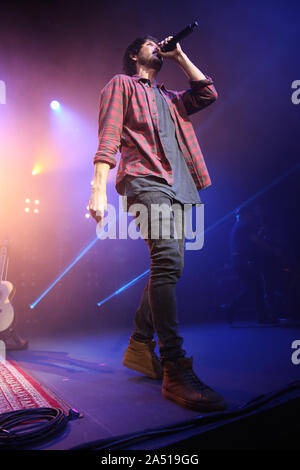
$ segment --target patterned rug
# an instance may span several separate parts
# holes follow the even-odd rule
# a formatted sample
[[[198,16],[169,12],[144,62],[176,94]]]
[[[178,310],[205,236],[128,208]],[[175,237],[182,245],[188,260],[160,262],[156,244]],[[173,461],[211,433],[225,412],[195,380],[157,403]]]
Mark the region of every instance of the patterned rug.
[[[44,407],[59,408],[66,414],[68,414],[71,408],[68,404],[45,386],[40,383],[23,370],[12,360],[7,360],[3,361],[0,361],[0,413],[11,412],[9,411],[31,408]]]

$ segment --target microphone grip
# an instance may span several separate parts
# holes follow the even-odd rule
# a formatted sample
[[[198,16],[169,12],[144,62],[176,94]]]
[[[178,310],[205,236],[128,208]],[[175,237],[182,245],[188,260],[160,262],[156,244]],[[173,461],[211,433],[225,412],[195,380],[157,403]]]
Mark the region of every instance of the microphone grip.
[[[180,32],[175,35],[168,43],[164,45],[161,49],[162,52],[168,52],[176,48],[176,43],[177,43],[193,32],[196,27],[198,27],[198,23],[196,20],[195,22],[189,25],[184,29]]]

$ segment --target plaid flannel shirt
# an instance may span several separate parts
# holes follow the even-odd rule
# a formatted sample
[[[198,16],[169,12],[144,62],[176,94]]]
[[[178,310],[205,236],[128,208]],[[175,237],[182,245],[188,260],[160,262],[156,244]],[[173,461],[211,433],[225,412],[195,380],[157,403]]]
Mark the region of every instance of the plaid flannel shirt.
[[[173,176],[171,166],[165,155],[159,136],[159,122],[154,90],[144,82],[149,82],[138,75],[130,76],[123,74],[118,74],[111,79],[100,93],[99,126],[98,130],[99,142],[93,162],[107,162],[113,169],[117,162],[116,156],[118,149],[122,153],[116,177],[116,191],[122,195],[122,180],[126,174],[137,176],[157,176],[165,179],[168,184],[173,185]],[[181,92],[167,90],[162,83],[158,88],[165,98],[175,125],[177,140],[197,189],[201,190],[210,185],[211,181],[189,115],[203,109],[216,100],[217,93],[209,76],[199,81],[190,81],[191,88]]]

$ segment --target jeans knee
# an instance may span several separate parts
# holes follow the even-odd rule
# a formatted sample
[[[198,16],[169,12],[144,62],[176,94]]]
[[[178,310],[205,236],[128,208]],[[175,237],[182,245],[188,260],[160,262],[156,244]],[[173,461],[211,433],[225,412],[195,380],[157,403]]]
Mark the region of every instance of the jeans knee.
[[[164,279],[166,283],[168,280],[172,282],[176,282],[181,277],[184,265],[183,258],[177,248],[172,246],[165,246],[160,249],[152,252],[151,257],[151,278],[159,278]]]

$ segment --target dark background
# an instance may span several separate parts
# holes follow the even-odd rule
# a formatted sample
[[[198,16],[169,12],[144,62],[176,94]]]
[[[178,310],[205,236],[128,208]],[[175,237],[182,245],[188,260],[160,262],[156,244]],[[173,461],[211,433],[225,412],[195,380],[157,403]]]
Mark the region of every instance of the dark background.
[[[121,60],[126,47],[137,36],[149,34],[161,39],[180,30],[197,18],[200,28],[182,43],[182,48],[199,68],[213,78],[219,97],[211,107],[193,116],[192,120],[212,179],[212,186],[199,194],[205,205],[205,244],[201,251],[186,251],[185,268],[177,289],[180,320],[184,322],[218,321],[223,319],[221,304],[231,298],[234,287],[228,274],[230,230],[234,222],[234,209],[245,202],[263,213],[270,238],[282,249],[281,267],[297,268],[299,257],[297,224],[298,214],[298,178],[300,105],[292,104],[292,81],[300,79],[299,60],[299,2],[267,1],[184,1],[145,2],[131,1],[59,1],[0,2],[0,77],[7,85],[6,105],[0,105],[0,190],[1,216],[0,239],[10,238],[10,260],[8,278],[18,288],[14,303],[22,328],[45,332],[121,326],[130,326],[146,279],[140,281],[98,309],[95,304],[149,268],[148,252],[144,241],[120,240],[98,241],[32,310],[29,306],[95,237],[95,222],[84,217],[90,194],[90,184],[93,174],[92,158],[97,146],[97,121],[99,92],[112,76],[121,72]],[[165,62],[158,79],[171,89],[185,89],[188,85],[185,75],[174,64]],[[39,198],[40,212],[38,217],[24,213],[25,197]],[[118,205],[118,198],[114,186],[116,169],[109,173],[108,201]],[[60,121],[54,115],[48,103],[57,98],[63,105]],[[36,162],[42,162],[42,172],[34,178],[31,173]],[[280,278],[280,288],[286,293],[290,274]]]

